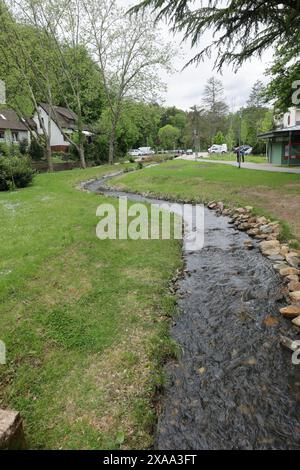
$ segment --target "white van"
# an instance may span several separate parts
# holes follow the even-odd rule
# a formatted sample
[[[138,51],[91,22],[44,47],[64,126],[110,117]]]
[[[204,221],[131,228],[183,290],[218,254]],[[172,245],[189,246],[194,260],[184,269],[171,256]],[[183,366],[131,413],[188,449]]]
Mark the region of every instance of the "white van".
[[[152,155],[156,153],[152,150],[152,148],[151,147],[141,147],[138,149],[141,153],[141,155]]]
[[[217,145],[219,144],[213,144],[208,150],[209,153],[227,153],[228,149],[226,144]]]

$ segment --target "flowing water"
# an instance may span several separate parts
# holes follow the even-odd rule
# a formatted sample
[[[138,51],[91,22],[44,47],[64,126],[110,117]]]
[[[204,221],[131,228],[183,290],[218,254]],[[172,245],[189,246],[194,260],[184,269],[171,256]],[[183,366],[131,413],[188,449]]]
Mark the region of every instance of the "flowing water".
[[[171,333],[182,351],[179,360],[168,364],[167,373],[169,378],[162,401],[162,412],[159,418],[156,446],[160,450],[241,449],[300,449],[300,365],[292,365],[291,352],[283,349],[279,344],[279,335],[283,334],[300,340],[299,331],[277,311],[284,304],[282,298],[282,281],[273,268],[271,262],[262,256],[257,247],[249,252],[242,243],[250,237],[234,229],[226,217],[220,217],[205,208],[205,246],[201,251],[189,252],[184,249],[185,276],[177,282],[179,314],[174,321]],[[114,197],[125,195],[134,201],[158,202],[141,196],[105,189],[104,185],[107,178],[88,184],[88,190],[104,192]]]

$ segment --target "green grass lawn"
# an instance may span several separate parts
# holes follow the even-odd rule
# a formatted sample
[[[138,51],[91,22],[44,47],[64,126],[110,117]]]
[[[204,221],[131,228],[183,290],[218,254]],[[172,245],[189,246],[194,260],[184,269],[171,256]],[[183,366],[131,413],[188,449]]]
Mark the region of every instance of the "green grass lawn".
[[[235,153],[228,153],[224,154],[211,154],[207,157],[211,160],[233,161],[237,162],[237,157]],[[245,162],[258,163],[267,163],[266,156],[264,155],[245,155]]]
[[[146,448],[153,443],[152,428],[155,418],[152,400],[155,389],[162,379],[160,366],[164,357],[174,349],[168,335],[168,316],[174,312],[174,304],[168,290],[168,282],[181,262],[181,247],[176,241],[136,241],[100,240],[96,238],[95,229],[99,219],[95,216],[97,206],[106,199],[98,195],[81,192],[75,189],[76,182],[116,170],[106,166],[96,168],[38,175],[30,188],[0,194],[1,238],[0,276],[0,337],[7,345],[7,366],[0,365],[0,407],[16,409],[22,413],[29,448],[82,449]]]
[[[282,221],[283,238],[295,237],[300,241],[300,175],[281,173],[276,173],[236,168],[231,166],[179,160],[174,160],[146,170],[142,172],[133,173],[118,177],[113,183],[124,189],[128,189],[139,192],[147,191],[157,195],[166,195],[172,198],[183,198],[200,202],[207,202],[213,200],[223,201],[228,205],[252,205],[257,212]]]

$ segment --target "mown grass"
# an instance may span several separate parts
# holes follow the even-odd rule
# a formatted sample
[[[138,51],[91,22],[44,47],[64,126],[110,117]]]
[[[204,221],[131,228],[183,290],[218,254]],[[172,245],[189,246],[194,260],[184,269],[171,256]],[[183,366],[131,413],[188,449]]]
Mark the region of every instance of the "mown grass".
[[[221,154],[210,154],[206,157],[210,159],[210,160],[223,161],[237,161],[237,156],[235,153],[229,152],[231,153]],[[244,158],[245,162],[258,163],[267,163],[266,156],[264,155],[245,155]]]
[[[201,202],[207,202],[213,200],[222,201],[229,206],[242,205],[252,205],[256,212],[281,221],[282,225],[282,236],[285,240],[294,237],[300,241],[300,175],[243,169],[239,169],[231,166],[212,163],[175,160],[144,170],[146,171],[126,175],[116,178],[113,184],[121,188],[139,192],[148,191],[153,194],[161,196],[165,195],[174,199],[183,199]]]
[[[0,366],[0,407],[17,409],[22,415],[29,448],[66,449],[87,449],[146,448],[152,445],[155,414],[152,401],[156,386],[161,383],[161,366],[164,358],[175,349],[168,335],[168,317],[174,313],[174,301],[168,292],[168,282],[181,262],[181,247],[176,241],[98,240],[94,231],[97,224],[96,207],[107,198],[76,190],[75,185],[80,181],[111,172],[110,166],[89,169],[38,175],[31,187],[22,190],[0,194],[1,225],[0,230],[1,249],[0,268],[0,339],[7,344],[7,364]]]

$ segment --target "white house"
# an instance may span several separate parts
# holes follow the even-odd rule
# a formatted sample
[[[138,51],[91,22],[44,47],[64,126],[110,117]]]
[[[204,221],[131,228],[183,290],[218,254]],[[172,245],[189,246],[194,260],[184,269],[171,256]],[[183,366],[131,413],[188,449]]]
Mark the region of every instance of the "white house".
[[[30,141],[30,134],[28,128],[25,124],[25,120],[19,117],[15,111],[6,107],[6,96],[5,85],[4,81],[0,80],[0,142],[9,144],[14,143],[19,143],[23,140]]]
[[[73,111],[63,107],[55,106],[51,109],[50,105],[44,103],[40,103],[39,106],[40,119],[41,119],[45,128],[46,132],[48,132],[49,120],[50,118],[50,145],[53,151],[68,151],[70,143],[64,134],[68,134],[70,135],[77,131],[77,123],[78,117]],[[37,112],[33,115],[33,120],[36,125],[38,134],[43,134],[43,130]],[[86,126],[84,128],[84,133],[89,136],[91,134]]]

